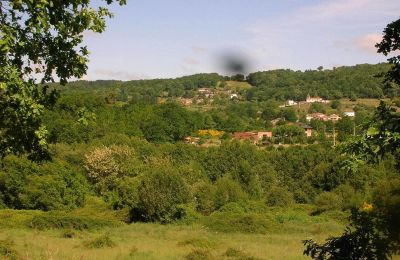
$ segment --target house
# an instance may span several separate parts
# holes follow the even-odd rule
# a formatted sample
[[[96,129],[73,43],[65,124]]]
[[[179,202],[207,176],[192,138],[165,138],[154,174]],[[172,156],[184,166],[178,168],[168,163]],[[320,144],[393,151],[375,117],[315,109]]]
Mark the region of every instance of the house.
[[[352,110],[345,110],[344,113],[345,116],[350,117],[355,117],[355,112]]]
[[[290,106],[294,106],[298,104],[296,101],[292,100],[287,100],[285,104],[283,105],[278,106],[281,108]]]
[[[313,133],[313,128],[310,126],[306,124],[300,123],[297,125],[305,130],[305,133],[307,137],[311,137]]]
[[[214,90],[209,88],[199,88],[198,91],[198,93],[203,95],[208,98],[212,98],[214,95]]]
[[[182,98],[179,100],[182,105],[187,106],[191,105],[193,102],[193,100],[188,98]]]
[[[256,143],[255,136],[253,132],[237,132],[233,133],[233,138],[237,140],[248,140],[252,141],[255,144]]]
[[[232,94],[230,95],[230,99],[238,99],[238,95],[234,93],[235,94]]]
[[[306,119],[308,122],[312,120],[316,120],[327,121],[329,120],[329,117],[326,115],[322,113],[311,113],[313,114],[308,114],[306,115]]]
[[[308,95],[306,99],[306,103],[313,103],[317,102],[322,103],[329,103],[329,101],[328,100],[324,100],[324,99],[318,96],[316,97],[310,97],[310,95]]]
[[[336,114],[333,114],[329,116],[328,119],[328,120],[336,122],[337,121],[341,119],[341,117],[340,116]]]
[[[264,140],[268,138],[272,138],[272,132],[270,131],[266,131],[268,132],[256,132],[258,142],[259,141],[260,141]]]
[[[193,137],[189,136],[185,138],[184,139],[185,143],[190,144],[198,145],[197,144],[199,143],[200,139],[199,137]]]
[[[268,138],[272,138],[272,132],[268,131],[261,131],[257,132],[236,132],[233,134],[233,138],[237,140],[248,140],[252,142],[254,144],[258,144],[264,141]]]

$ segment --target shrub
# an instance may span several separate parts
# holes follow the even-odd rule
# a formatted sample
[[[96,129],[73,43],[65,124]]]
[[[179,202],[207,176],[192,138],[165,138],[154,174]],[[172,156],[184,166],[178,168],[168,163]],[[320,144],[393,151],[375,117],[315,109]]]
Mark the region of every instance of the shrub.
[[[132,220],[151,221],[169,222],[179,218],[181,212],[178,206],[189,201],[190,196],[188,187],[182,178],[171,168],[155,168],[148,174],[142,177],[141,181],[138,187],[138,202],[136,207],[132,209]]]
[[[115,209],[132,208],[136,206],[138,202],[138,187],[140,182],[137,178],[127,177],[123,177],[116,180],[114,185],[116,185],[114,189],[105,193],[105,200],[110,203],[114,210]]]
[[[338,195],[332,192],[324,192],[320,194],[315,198],[315,203],[317,210],[316,208],[317,213],[319,213],[332,210],[341,210],[343,205],[343,201],[341,197]]]
[[[215,209],[215,200],[214,202],[215,197],[216,189],[212,184],[208,183],[201,183],[194,187],[194,195],[196,206],[196,210],[200,212],[205,215],[208,215],[212,213]]]
[[[50,213],[38,215],[33,217],[29,227],[41,230],[52,229],[61,229],[84,230],[88,230],[99,229],[105,227],[114,227],[120,224],[119,222],[112,220],[94,217],[76,215],[70,214],[63,212],[50,212]]]
[[[110,187],[112,187],[118,176],[124,175],[128,174],[124,166],[127,160],[131,157],[133,153],[132,149],[126,146],[111,146],[109,147],[103,147],[94,149],[93,151],[85,155],[85,168],[87,172],[89,179],[95,184],[97,191],[101,194],[105,193]]]
[[[85,242],[84,245],[87,248],[100,248],[109,247],[113,247],[116,245],[114,241],[112,240],[108,234],[106,234],[91,240]]]
[[[225,177],[218,179],[215,185],[216,187],[215,197],[214,201],[216,209],[220,208],[224,205],[230,202],[236,202],[247,199],[246,195],[239,184],[231,179],[226,177]]]
[[[274,206],[285,207],[289,206],[294,203],[293,194],[286,189],[282,187],[273,187],[267,194],[266,204],[269,206]]]

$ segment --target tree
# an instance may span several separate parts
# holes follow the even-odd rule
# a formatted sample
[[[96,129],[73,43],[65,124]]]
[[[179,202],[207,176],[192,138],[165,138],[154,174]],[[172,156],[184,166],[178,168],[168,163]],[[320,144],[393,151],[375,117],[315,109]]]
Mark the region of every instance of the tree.
[[[399,19],[389,24],[388,24],[383,33],[383,38],[381,42],[375,45],[378,49],[377,53],[381,53],[386,56],[395,51],[400,50],[400,19]],[[392,66],[388,73],[386,75],[386,83],[390,84],[393,82],[400,86],[400,54],[387,59]]]
[[[70,0],[60,1],[40,0],[36,1],[26,0],[1,0],[0,6],[0,156],[4,157],[8,153],[20,154],[26,152],[30,153],[30,158],[39,160],[47,157],[47,137],[48,133],[41,119],[46,108],[50,108],[55,102],[57,95],[54,90],[49,90],[47,83],[53,82],[57,77],[64,86],[71,77],[81,78],[86,72],[89,52],[86,46],[82,46],[84,33],[89,30],[100,34],[105,28],[105,19],[112,16],[108,9],[101,7],[95,8],[91,6],[91,0]],[[125,4],[127,0],[105,0],[106,4],[117,2],[121,5]]]

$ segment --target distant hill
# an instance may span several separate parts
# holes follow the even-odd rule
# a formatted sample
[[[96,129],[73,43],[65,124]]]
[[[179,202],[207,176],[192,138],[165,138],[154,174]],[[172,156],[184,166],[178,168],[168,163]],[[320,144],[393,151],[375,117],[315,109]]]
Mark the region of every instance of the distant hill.
[[[366,64],[339,67],[328,70],[319,70],[295,71],[287,69],[283,69],[251,73],[246,77],[247,82],[234,81],[229,77],[223,76],[216,73],[198,74],[171,79],[134,80],[130,81],[105,80],[91,81],[79,81],[71,82],[65,87],[56,86],[65,92],[89,92],[112,93],[117,96],[129,96],[139,100],[142,98],[147,99],[153,99],[157,97],[192,97],[198,88],[216,88],[222,85],[228,89],[245,91],[247,101],[284,100],[290,99],[297,100],[304,100],[308,94],[312,96],[320,96],[326,99],[334,99],[347,98],[351,99],[362,98],[382,98],[386,96],[400,96],[400,89],[393,89],[389,92],[384,92],[382,75],[390,68],[390,64],[383,63],[374,65]]]
[[[359,65],[338,67],[330,70],[320,70],[296,71],[284,69],[252,73],[248,75],[247,80],[251,85],[256,86],[248,94],[248,100],[263,100],[274,99],[283,100],[287,99],[304,100],[308,94],[315,96],[320,96],[326,99],[353,98],[381,98],[388,94],[396,96],[400,94],[398,90],[394,93],[385,93],[383,89],[383,80],[380,76],[390,68],[390,64],[382,63],[377,65],[363,64]]]

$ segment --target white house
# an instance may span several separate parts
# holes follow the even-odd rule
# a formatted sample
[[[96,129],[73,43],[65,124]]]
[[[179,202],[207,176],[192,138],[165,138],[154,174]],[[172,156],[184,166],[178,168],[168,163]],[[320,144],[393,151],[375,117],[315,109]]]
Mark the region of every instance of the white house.
[[[316,97],[310,97],[310,95],[308,95],[306,99],[306,103],[317,103],[315,102],[322,103],[329,103],[329,101],[328,100],[324,100],[324,99],[318,96]]]
[[[351,117],[355,117],[355,112],[352,110],[347,110],[349,111],[345,111],[344,114],[346,116]]]
[[[236,98],[237,100],[238,96],[238,95],[234,93],[235,94],[231,94],[230,97],[230,99],[232,99]]]

